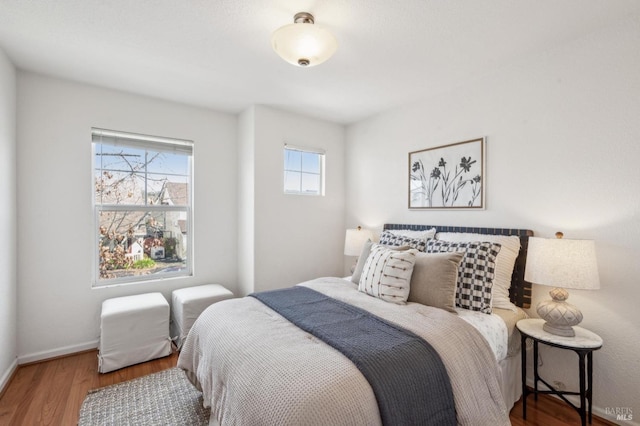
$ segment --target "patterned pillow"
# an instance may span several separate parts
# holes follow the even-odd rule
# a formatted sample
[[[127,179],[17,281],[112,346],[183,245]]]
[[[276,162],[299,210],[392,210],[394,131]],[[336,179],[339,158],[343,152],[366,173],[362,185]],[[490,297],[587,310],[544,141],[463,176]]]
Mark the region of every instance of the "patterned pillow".
[[[427,239],[425,238],[418,238],[402,235],[395,234],[390,231],[386,230],[381,234],[379,243],[383,245],[392,246],[408,246],[423,252],[425,251]]]
[[[474,233],[460,233],[452,232],[450,233],[438,233],[436,239],[445,241],[456,242],[471,242],[478,241],[500,243],[501,249],[496,258],[495,275],[492,290],[492,308],[498,308],[511,310],[517,312],[516,306],[510,301],[509,290],[511,283],[514,266],[521,247],[519,236],[493,235],[489,235]]]
[[[392,233],[396,235],[400,235],[409,237],[414,238],[423,238],[426,240],[435,238],[436,232],[436,228],[432,228],[424,230],[420,231],[417,231],[409,229],[388,229],[387,231]]]
[[[449,252],[466,252],[458,269],[458,276],[456,296],[456,306],[474,311],[479,311],[485,313],[491,313],[491,294],[495,272],[495,264],[496,258],[501,248],[501,244],[489,242],[452,242],[437,240],[428,240],[426,248],[426,253]]]
[[[378,244],[373,244],[371,251],[365,263],[359,283],[358,290],[391,303],[401,304],[405,304],[409,295],[411,277],[416,259],[417,250],[411,249],[404,251],[393,250]]]
[[[374,244],[371,240],[367,240],[364,245],[355,267],[353,271],[351,279],[354,284],[359,284],[360,278],[366,262],[370,253],[371,249]],[[405,245],[406,246],[384,246],[392,250],[405,251],[411,248]]]

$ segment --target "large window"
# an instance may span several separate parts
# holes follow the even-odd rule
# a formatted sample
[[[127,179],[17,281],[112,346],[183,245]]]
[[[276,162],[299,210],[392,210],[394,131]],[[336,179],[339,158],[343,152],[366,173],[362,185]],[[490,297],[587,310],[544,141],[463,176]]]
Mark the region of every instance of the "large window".
[[[284,150],[284,193],[289,194],[318,195],[324,195],[324,151],[316,149],[300,148],[289,145],[285,145]]]
[[[191,244],[192,226],[192,165],[193,143],[189,141],[149,136],[93,128],[92,132],[95,229],[95,250],[94,285],[98,286],[188,275],[192,274],[192,248]]]

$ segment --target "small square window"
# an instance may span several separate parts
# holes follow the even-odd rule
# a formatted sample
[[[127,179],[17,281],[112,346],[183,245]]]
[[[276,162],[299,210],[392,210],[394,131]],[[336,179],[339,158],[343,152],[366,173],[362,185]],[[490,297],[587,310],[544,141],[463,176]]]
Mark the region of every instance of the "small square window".
[[[309,149],[293,147],[289,145],[285,145],[284,152],[284,193],[289,194],[324,196],[324,166],[325,156],[324,151],[313,149]]]

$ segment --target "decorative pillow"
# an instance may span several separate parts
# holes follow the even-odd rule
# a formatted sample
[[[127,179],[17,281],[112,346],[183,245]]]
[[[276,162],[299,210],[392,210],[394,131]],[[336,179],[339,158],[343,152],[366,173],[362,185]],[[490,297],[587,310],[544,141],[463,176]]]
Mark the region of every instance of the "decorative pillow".
[[[359,291],[363,292],[391,303],[402,304],[406,303],[410,290],[410,282],[416,258],[417,250],[411,249],[404,251],[393,250],[378,244],[373,244],[371,251],[364,266],[359,283]]]
[[[483,241],[497,243],[501,244],[501,249],[495,261],[495,267],[496,271],[492,291],[492,308],[498,308],[511,310],[515,312],[517,308],[510,300],[509,294],[514,266],[521,247],[519,236],[489,235],[474,233],[453,233],[440,233],[436,234],[436,239],[445,241],[456,242],[464,242]]]
[[[386,230],[393,234],[413,238],[422,238],[426,240],[435,238],[436,232],[436,228],[432,228],[426,230],[418,231],[406,229],[402,229],[398,230],[392,229]]]
[[[427,242],[426,238],[421,237],[417,238],[401,235],[395,234],[388,230],[384,230],[380,237],[380,244],[390,246],[405,246],[405,245],[423,252],[425,251],[426,243]]]
[[[451,253],[417,253],[410,284],[410,292],[408,298],[408,302],[416,302],[425,305],[437,307],[457,314],[455,308],[455,303],[458,274],[458,269],[464,254],[463,252],[455,252]]]
[[[448,252],[464,252],[465,254],[458,269],[458,275],[456,297],[456,306],[475,311],[480,311],[484,313],[491,313],[491,294],[495,272],[495,260],[501,248],[500,244],[488,242],[450,242],[438,240],[429,240],[426,249],[427,253]]]
[[[360,278],[365,264],[367,260],[371,250],[371,248],[374,243],[369,239],[364,245],[353,272],[352,274],[351,281],[356,284],[359,284]],[[390,249],[400,251],[408,250],[412,247],[406,246],[384,246]]]
[[[369,238],[363,246],[361,253],[358,259],[354,270],[352,274],[351,281],[356,284],[359,284],[360,278],[365,264],[367,260],[370,253],[373,243]]]

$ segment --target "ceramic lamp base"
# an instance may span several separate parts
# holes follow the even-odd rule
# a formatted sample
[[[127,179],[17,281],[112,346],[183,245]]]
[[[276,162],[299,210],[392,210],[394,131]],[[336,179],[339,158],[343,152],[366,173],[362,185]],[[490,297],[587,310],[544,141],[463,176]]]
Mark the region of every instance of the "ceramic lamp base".
[[[553,299],[541,302],[537,305],[537,314],[547,322],[543,326],[544,330],[552,334],[568,337],[575,337],[575,332],[572,327],[579,324],[583,318],[581,311],[576,307],[566,302],[569,293],[565,290],[560,288],[556,288],[548,292]]]
[[[568,337],[575,337],[575,332],[571,326],[556,326],[546,321],[543,325],[543,330],[549,333],[556,335]]]

